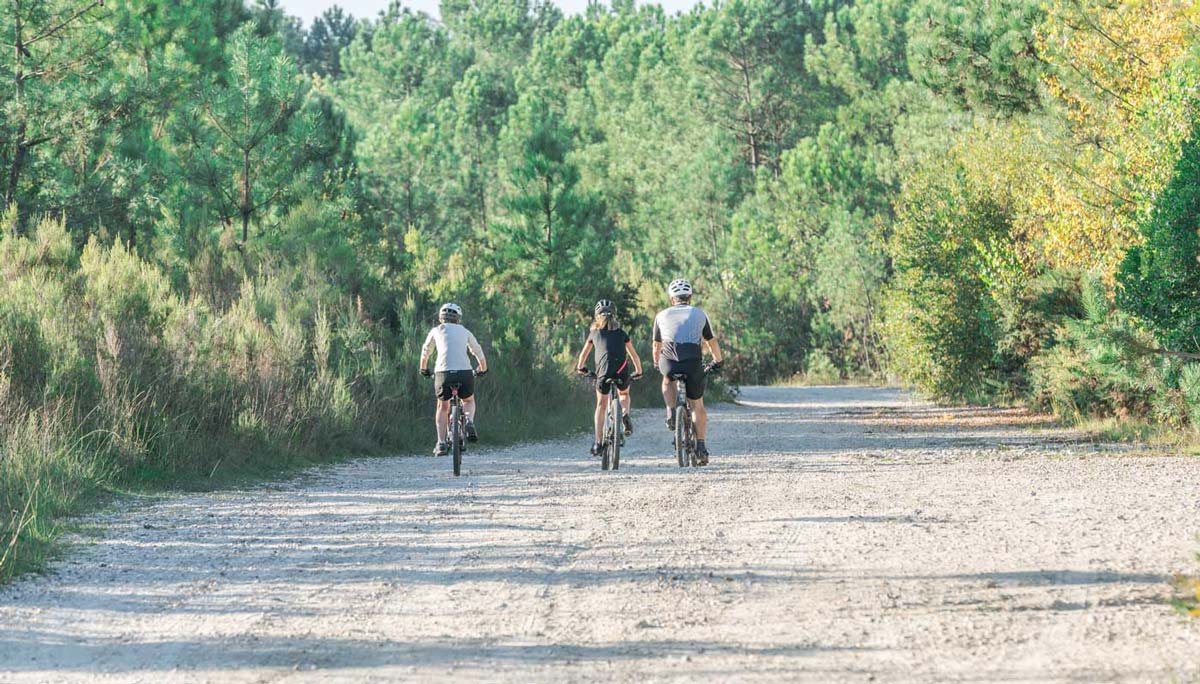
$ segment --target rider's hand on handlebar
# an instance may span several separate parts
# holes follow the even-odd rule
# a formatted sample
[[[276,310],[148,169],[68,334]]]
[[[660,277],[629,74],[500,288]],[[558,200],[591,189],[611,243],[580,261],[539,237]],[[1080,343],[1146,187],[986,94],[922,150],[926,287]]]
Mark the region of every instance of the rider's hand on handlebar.
[[[425,377],[431,377],[432,373],[428,368],[421,368],[420,370],[420,374]]]
[[[582,376],[590,376],[590,370],[586,367],[582,366],[577,368],[576,369],[576,373]]]
[[[476,368],[473,372],[476,377],[481,377],[487,374],[488,370]]]
[[[639,371],[635,373],[631,376],[631,380],[634,381],[640,380],[643,376],[643,373]]]
[[[723,361],[712,361],[705,365],[705,372],[718,372],[722,369],[723,365]]]

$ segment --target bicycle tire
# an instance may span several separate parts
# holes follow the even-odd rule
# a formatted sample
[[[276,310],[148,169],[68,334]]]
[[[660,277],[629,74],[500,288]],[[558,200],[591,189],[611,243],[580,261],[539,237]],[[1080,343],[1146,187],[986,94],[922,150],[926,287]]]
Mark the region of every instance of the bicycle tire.
[[[450,420],[451,420],[451,435],[453,471],[454,475],[458,477],[461,473],[462,455],[463,450],[461,414],[461,407],[456,405],[452,408]]]
[[[622,419],[622,408],[619,394],[614,392],[611,404],[612,422],[611,470],[619,469],[620,451],[623,439],[624,427]]]
[[[606,412],[605,425],[602,434],[602,439],[604,442],[601,447],[600,455],[601,457],[601,470],[608,471],[611,467],[611,453],[610,448],[612,436],[611,415],[611,409]]]
[[[681,405],[676,407],[675,420],[675,447],[677,462],[680,467],[688,467],[687,441],[687,430],[686,426],[687,418],[687,411],[685,407]]]

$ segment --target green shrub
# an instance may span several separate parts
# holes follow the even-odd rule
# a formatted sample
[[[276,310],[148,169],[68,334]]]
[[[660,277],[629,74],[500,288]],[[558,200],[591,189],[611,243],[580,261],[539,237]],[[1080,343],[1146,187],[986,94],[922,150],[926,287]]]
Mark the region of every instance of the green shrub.
[[[1151,325],[1162,344],[1175,351],[1200,352],[1200,235],[1200,135],[1200,128],[1182,146],[1182,154],[1171,180],[1155,203],[1150,217],[1141,227],[1143,244],[1130,248],[1118,273],[1118,302],[1121,308],[1134,314]]]
[[[1000,328],[997,307],[983,275],[988,246],[1004,244],[1009,232],[1009,218],[1000,204],[968,187],[962,172],[953,161],[928,165],[913,177],[902,192],[891,250],[895,275],[884,296],[884,338],[890,352],[893,372],[921,390],[942,398],[976,398],[985,380],[995,378]]]
[[[159,335],[171,312],[178,304],[169,282],[161,270],[127,250],[119,241],[105,248],[93,236],[82,252],[79,271],[84,283],[84,302],[94,315],[124,327],[143,326],[146,334]]]
[[[1075,272],[1051,271],[1031,279],[1023,279],[1005,286],[989,288],[999,311],[996,352],[997,380],[1000,390],[1009,399],[1019,399],[1027,396],[1031,388],[1030,365],[1033,360],[1055,344],[1059,329],[1068,321],[1082,319],[1085,315],[1083,297],[1084,277]]]
[[[804,382],[814,384],[834,384],[843,380],[841,371],[824,350],[814,349],[809,352],[805,359],[804,366]]]
[[[1054,344],[1031,360],[1031,395],[1036,404],[1051,409],[1058,415],[1076,419],[1094,416],[1115,416],[1120,418],[1149,415],[1157,399],[1171,386],[1172,362],[1165,357],[1147,352],[1153,345],[1153,337],[1138,326],[1137,322],[1110,302],[1104,286],[1096,277],[1084,281],[1082,293],[1084,317],[1064,319],[1057,331]]]
[[[50,355],[47,349],[37,320],[25,312],[17,309],[8,300],[0,299],[0,382],[8,399],[30,405],[40,401],[45,384]]]

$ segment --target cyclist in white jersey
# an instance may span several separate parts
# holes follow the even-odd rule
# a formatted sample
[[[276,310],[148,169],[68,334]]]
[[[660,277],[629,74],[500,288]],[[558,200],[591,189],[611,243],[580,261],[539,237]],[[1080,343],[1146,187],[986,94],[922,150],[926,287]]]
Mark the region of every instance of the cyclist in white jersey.
[[[431,329],[423,345],[420,360],[420,373],[427,377],[431,375],[428,366],[429,357],[436,348],[437,360],[433,373],[435,380],[435,393],[438,402],[435,420],[437,443],[434,454],[439,456],[447,454],[449,450],[448,436],[450,403],[452,396],[452,385],[458,385],[458,395],[462,401],[467,420],[466,435],[469,441],[477,441],[478,436],[474,421],[477,404],[474,395],[474,376],[487,373],[487,361],[475,336],[461,324],[462,310],[456,303],[445,303],[439,311],[439,325]],[[473,369],[468,353],[478,361],[478,369]]]
[[[652,350],[654,363],[663,375],[662,391],[667,411],[667,428],[673,432],[677,397],[676,381],[669,376],[678,373],[686,374],[685,394],[692,411],[696,431],[698,463],[707,466],[709,454],[706,445],[707,416],[703,398],[705,387],[705,368],[702,362],[703,348],[707,347],[713,359],[708,369],[718,371],[723,361],[723,355],[706,313],[701,309],[691,305],[692,287],[688,280],[678,279],[671,282],[667,289],[672,306],[658,313],[654,321]]]

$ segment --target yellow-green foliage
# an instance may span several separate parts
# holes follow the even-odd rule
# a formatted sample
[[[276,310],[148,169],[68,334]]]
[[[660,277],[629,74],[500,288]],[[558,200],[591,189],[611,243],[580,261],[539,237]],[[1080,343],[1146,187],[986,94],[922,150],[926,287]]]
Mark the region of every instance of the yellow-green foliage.
[[[1191,617],[1200,618],[1200,577],[1188,576],[1177,576],[1173,582],[1183,596],[1176,600],[1176,607],[1185,614]]]
[[[998,340],[997,312],[990,289],[989,266],[1000,261],[994,253],[996,246],[1006,244],[1011,229],[1005,203],[971,181],[966,170],[957,159],[932,161],[912,175],[904,187],[891,248],[897,274],[885,292],[884,329],[894,371],[909,383],[935,395],[962,398],[980,392],[981,382],[994,372]]]
[[[1045,81],[1062,112],[1061,126],[1047,127],[1049,145],[1038,155],[1040,181],[1035,187],[1033,210],[1043,221],[1046,256],[1054,267],[1099,268],[1109,281],[1128,247],[1138,242],[1136,225],[1167,181],[1195,114],[1196,71],[1194,54],[1199,6],[1194,2],[1175,0],[1048,0],[1044,5],[1046,20],[1037,28],[1039,51],[1052,67]]]

